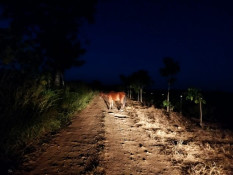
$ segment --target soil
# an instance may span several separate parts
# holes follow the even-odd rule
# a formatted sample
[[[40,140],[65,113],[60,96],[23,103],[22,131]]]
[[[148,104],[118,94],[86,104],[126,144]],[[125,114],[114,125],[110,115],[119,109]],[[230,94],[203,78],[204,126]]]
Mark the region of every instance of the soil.
[[[60,174],[64,175],[81,174],[105,174],[109,175],[152,174],[165,175],[170,174],[174,175],[187,174],[233,174],[233,133],[228,130],[223,130],[215,124],[206,124],[203,128],[199,127],[197,121],[188,119],[178,113],[172,112],[168,116],[164,110],[153,107],[146,107],[135,101],[127,100],[127,106],[123,111],[119,111],[116,107],[110,112],[102,98],[96,96],[88,106],[73,119],[72,124],[65,129],[56,134],[54,138],[48,143],[43,145],[36,151],[25,156],[24,164],[17,170],[10,170],[8,174],[30,174],[34,175],[49,174]]]

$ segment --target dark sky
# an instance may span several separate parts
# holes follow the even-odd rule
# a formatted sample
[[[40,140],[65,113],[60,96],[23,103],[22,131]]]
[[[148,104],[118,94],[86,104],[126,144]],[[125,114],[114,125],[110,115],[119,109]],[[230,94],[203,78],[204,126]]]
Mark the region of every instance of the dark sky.
[[[116,83],[120,83],[119,74],[128,75],[141,69],[147,70],[155,82],[155,87],[166,87],[166,80],[159,75],[159,68],[163,67],[162,58],[168,56],[173,58],[180,63],[181,70],[177,77],[177,81],[173,86],[177,88],[185,88],[192,86],[204,89],[233,91],[233,6],[233,1],[220,0],[216,1],[195,0],[191,1],[187,0],[180,1],[152,0],[108,0],[99,2],[95,16],[95,23],[83,27],[82,32],[82,38],[90,40],[90,44],[83,45],[87,49],[87,53],[80,59],[86,60],[86,64],[81,67],[71,69],[66,72],[66,79],[80,79],[89,81],[98,80],[107,84]]]
[[[143,0],[139,1],[131,0],[117,0],[113,1],[102,1],[98,4],[95,19],[95,23],[87,26],[83,29],[82,34],[90,40],[90,44],[86,46],[87,52],[82,58],[87,62],[84,66],[67,71],[66,76],[68,79],[99,80],[105,83],[120,83],[119,74],[128,75],[140,69],[147,70],[155,82],[155,87],[166,87],[166,80],[159,75],[159,68],[163,67],[162,58],[168,56],[173,58],[180,63],[181,70],[177,77],[178,81],[173,86],[177,88],[185,88],[192,86],[204,89],[232,91],[233,87],[233,19],[233,1],[185,1]]]

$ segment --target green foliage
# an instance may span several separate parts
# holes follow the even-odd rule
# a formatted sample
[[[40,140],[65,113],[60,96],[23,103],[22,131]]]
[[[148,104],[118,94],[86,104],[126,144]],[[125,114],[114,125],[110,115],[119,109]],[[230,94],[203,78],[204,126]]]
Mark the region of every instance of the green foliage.
[[[170,105],[170,102],[166,100],[163,101],[163,106],[166,107]]]
[[[169,106],[173,111],[174,107],[171,103],[170,101],[164,100],[163,103],[163,107],[168,107]]]
[[[25,147],[31,143],[37,142],[42,137],[46,134],[57,131],[71,122],[71,118],[75,111],[78,111],[84,108],[92,98],[94,94],[89,88],[83,85],[74,87],[68,86],[64,89],[51,89],[49,86],[49,78],[42,76],[22,82],[18,82],[14,79],[16,75],[10,75],[13,73],[9,73],[9,75],[0,77],[0,101],[0,121],[1,119],[0,128],[0,153],[1,151],[0,157],[9,157],[14,159],[23,154]],[[24,75],[19,75],[22,81]]]
[[[163,60],[163,62],[165,66],[166,67],[160,68],[160,72],[161,76],[166,77],[167,77],[168,81],[168,87],[167,100],[169,103],[170,99],[170,89],[171,83],[172,85],[175,81],[176,80],[174,76],[176,74],[180,71],[180,67],[178,63],[173,60],[173,58],[167,57],[166,56]],[[167,105],[167,112],[171,111],[170,110],[170,105]]]
[[[206,102],[203,98],[201,93],[200,93],[198,89],[192,88],[188,88],[186,99],[192,101],[194,101],[195,104],[199,104],[200,106],[199,105],[200,113],[200,126],[203,127],[202,122],[202,117],[203,119],[202,114],[202,104],[206,104]]]
[[[206,104],[206,102],[203,98],[201,93],[200,93],[198,89],[194,88],[188,88],[188,91],[186,93],[186,100],[188,100],[192,101],[196,104],[200,103],[200,102],[204,104]]]
[[[66,87],[63,93],[63,99],[61,105],[61,109],[68,115],[69,115],[78,110],[82,110],[88,103],[94,94],[88,87],[82,85],[82,86],[78,87],[80,88],[74,89],[73,90],[69,87]]]

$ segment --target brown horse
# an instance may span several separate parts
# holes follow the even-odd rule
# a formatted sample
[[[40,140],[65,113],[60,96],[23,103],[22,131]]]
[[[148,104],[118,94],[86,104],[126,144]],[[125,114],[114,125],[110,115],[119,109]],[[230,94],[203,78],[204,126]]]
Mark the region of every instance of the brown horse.
[[[116,101],[120,101],[121,105],[121,109],[123,109],[125,106],[126,100],[126,96],[125,92],[116,92],[112,91],[108,93],[100,93],[100,95],[108,105],[110,110],[111,109],[113,108],[113,102]]]

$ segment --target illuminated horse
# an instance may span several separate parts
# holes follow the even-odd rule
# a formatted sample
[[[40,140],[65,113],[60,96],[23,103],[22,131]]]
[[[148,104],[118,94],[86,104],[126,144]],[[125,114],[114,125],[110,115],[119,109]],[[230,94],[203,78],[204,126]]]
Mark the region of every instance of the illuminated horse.
[[[100,95],[108,105],[110,110],[111,108],[112,110],[113,106],[114,101],[120,101],[121,105],[121,109],[123,109],[125,106],[126,100],[126,96],[125,92],[116,92],[112,91],[108,93],[100,93]]]

